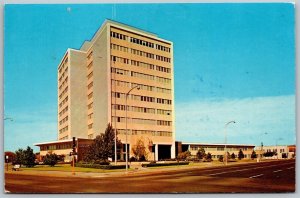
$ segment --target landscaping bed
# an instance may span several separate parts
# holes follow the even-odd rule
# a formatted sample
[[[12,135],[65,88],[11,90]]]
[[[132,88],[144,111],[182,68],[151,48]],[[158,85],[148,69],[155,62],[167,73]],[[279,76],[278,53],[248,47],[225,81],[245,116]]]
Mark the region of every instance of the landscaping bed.
[[[170,166],[185,165],[189,165],[189,162],[170,162],[166,163],[156,163],[142,164],[142,167],[153,167],[166,166]]]
[[[77,167],[88,168],[103,169],[109,170],[118,169],[125,169],[126,167],[126,165],[107,165],[93,164],[77,163],[74,165]],[[128,168],[130,168],[129,165]]]

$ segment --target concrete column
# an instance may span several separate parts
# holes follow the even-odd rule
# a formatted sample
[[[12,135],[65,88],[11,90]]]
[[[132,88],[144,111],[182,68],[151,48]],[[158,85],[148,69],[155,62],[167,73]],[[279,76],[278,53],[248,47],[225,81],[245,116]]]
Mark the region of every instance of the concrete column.
[[[158,161],[158,144],[155,144],[155,161]]]
[[[171,157],[172,159],[176,158],[175,153],[175,142],[173,142],[173,144],[171,146]]]

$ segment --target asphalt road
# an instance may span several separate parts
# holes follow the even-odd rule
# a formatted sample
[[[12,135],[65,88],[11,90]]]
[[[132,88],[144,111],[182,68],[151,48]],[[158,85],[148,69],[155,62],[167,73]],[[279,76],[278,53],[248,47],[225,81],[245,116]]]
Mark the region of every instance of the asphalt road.
[[[233,193],[243,193],[256,192],[264,193],[295,192],[295,160],[278,160],[280,161],[265,162],[224,166],[220,167],[180,169],[176,170],[159,169],[149,172],[141,172],[134,174],[126,174],[122,173],[110,175],[96,174],[88,177],[68,176],[51,177],[38,175],[8,174],[5,175],[5,189],[12,193],[105,193]]]

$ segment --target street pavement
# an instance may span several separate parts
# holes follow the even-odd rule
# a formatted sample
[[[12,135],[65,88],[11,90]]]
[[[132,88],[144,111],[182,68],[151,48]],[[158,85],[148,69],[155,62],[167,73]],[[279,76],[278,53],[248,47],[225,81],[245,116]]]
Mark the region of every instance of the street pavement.
[[[226,166],[198,167],[180,168],[176,167],[172,168],[143,169],[126,173],[122,172],[98,173],[77,173],[73,176],[70,172],[48,171],[37,174],[30,171],[7,173],[5,175],[5,189],[11,193],[233,193],[231,192],[242,193],[256,192],[265,193],[290,192],[295,192],[295,160],[280,160],[274,161],[255,163],[230,165]]]

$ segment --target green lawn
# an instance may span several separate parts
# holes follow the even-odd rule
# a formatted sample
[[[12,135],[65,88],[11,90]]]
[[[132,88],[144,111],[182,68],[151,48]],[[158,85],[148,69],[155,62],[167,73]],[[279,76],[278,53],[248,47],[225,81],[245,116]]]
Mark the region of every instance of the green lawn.
[[[31,171],[57,171],[72,172],[73,170],[76,172],[95,172],[100,173],[111,172],[115,172],[126,171],[122,169],[113,170],[109,170],[99,169],[90,168],[74,167],[74,170],[72,166],[68,164],[63,164],[65,165],[56,165],[53,167],[48,166],[44,165],[38,165],[34,167],[29,168],[25,167],[20,168],[20,170]]]

